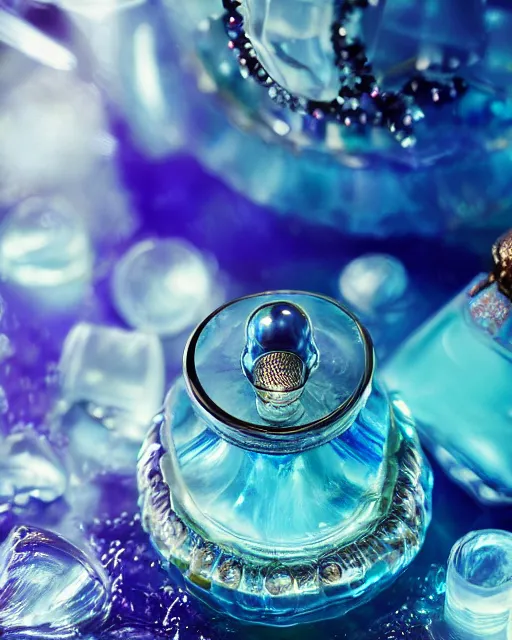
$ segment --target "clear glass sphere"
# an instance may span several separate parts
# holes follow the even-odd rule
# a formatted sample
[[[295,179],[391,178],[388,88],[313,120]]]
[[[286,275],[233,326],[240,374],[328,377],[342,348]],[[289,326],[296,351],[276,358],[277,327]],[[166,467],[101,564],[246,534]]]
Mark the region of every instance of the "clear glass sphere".
[[[154,239],[141,242],[131,247],[119,261],[115,267],[112,279],[112,291],[116,308],[125,321],[132,327],[166,336],[176,335],[200,320],[208,309],[214,308],[217,301],[213,270],[201,253],[188,243],[178,239]]]
[[[0,227],[0,272],[4,280],[26,287],[49,288],[72,284],[78,287],[90,281],[93,257],[88,234],[83,218],[66,203],[56,199],[33,198],[24,201],[8,212]]]
[[[408,275],[406,269],[400,261],[392,256],[383,254],[367,254],[352,261],[343,269],[339,279],[339,290],[342,297],[351,307],[357,311],[370,316],[389,310],[403,297],[407,290],[408,284]]]

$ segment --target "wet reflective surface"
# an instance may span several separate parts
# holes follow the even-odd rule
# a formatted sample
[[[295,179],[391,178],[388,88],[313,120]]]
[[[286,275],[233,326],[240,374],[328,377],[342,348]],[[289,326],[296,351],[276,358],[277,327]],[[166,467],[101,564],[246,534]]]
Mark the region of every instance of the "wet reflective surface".
[[[393,324],[393,341],[381,340],[385,356],[406,333],[460,290],[476,273],[488,270],[484,256],[497,228],[504,230],[509,214],[507,101],[490,94],[460,104],[467,125],[488,151],[477,164],[443,163],[459,145],[447,131],[441,152],[425,147],[419,159],[435,179],[436,188],[395,165],[394,151],[385,151],[392,163],[357,161],[366,173],[348,171],[341,180],[338,166],[354,166],[354,156],[342,153],[333,165],[325,154],[290,156],[283,145],[263,145],[260,135],[228,125],[219,103],[239,70],[229,52],[220,47],[211,61],[227,71],[224,85],[212,86],[204,72],[177,73],[176,46],[158,2],[119,14],[113,22],[80,22],[80,28],[49,7],[31,9],[27,18],[80,58],[78,76],[46,68],[7,46],[1,49],[0,85],[5,96],[1,106],[0,148],[2,217],[26,197],[65,193],[84,220],[94,261],[90,287],[69,305],[62,289],[55,292],[56,305],[42,306],[36,292],[14,283],[1,283],[0,354],[0,428],[4,436],[28,431],[46,436],[48,445],[68,470],[67,485],[53,455],[29,457],[38,470],[28,477],[13,467],[2,479],[31,498],[14,506],[10,487],[0,505],[0,532],[4,540],[15,524],[33,525],[57,532],[86,553],[88,566],[98,561],[105,567],[112,594],[109,620],[81,635],[86,640],[152,640],[176,635],[185,640],[239,638],[324,637],[329,640],[402,638],[404,629],[428,639],[426,628],[442,612],[443,570],[452,544],[469,530],[490,527],[512,529],[511,514],[479,507],[449,480],[435,463],[434,518],[422,553],[392,588],[343,620],[278,633],[238,626],[199,604],[187,594],[177,576],[167,577],[139,522],[134,464],[139,444],[112,428],[111,416],[78,407],[65,426],[60,423],[57,366],[66,334],[78,321],[129,329],[113,306],[110,281],[116,263],[131,246],[150,237],[181,238],[213,256],[229,280],[228,297],[277,288],[311,290],[339,297],[338,275],[351,260],[371,251],[396,256],[406,269],[410,288],[419,293],[420,302],[404,323]],[[163,340],[167,385],[180,370],[185,335]],[[494,2],[491,40],[508,47],[506,6]],[[496,81],[507,82],[498,48],[488,67]],[[291,124],[273,113],[265,117],[277,137]],[[382,237],[406,229],[427,233],[428,237]],[[347,236],[348,228],[371,235],[372,239]],[[279,215],[270,207],[299,214],[293,217]],[[92,75],[91,49],[95,51],[98,66]],[[497,114],[497,128],[486,128],[492,115]],[[219,172],[236,190],[210,175]],[[250,103],[254,95],[248,87],[244,99]],[[201,18],[201,7],[195,6],[195,19]],[[467,21],[478,17],[473,6]]]

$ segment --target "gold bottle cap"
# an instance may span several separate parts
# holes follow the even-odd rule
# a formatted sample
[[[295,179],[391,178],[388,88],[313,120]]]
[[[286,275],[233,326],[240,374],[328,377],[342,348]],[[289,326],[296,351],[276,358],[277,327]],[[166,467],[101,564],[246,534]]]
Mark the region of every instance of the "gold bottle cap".
[[[489,275],[477,281],[469,292],[468,309],[471,317],[479,328],[489,334],[496,340],[508,348],[512,348],[512,229],[495,241],[492,250],[494,262],[494,267]]]
[[[492,253],[495,265],[492,275],[494,280],[497,284],[500,291],[509,298],[512,299],[512,228],[497,240],[493,246]]]
[[[491,285],[496,283],[499,292],[512,301],[512,229],[500,237],[494,244],[492,248],[492,254],[494,262],[494,267],[488,276],[473,286],[469,293],[470,298],[475,297]]]

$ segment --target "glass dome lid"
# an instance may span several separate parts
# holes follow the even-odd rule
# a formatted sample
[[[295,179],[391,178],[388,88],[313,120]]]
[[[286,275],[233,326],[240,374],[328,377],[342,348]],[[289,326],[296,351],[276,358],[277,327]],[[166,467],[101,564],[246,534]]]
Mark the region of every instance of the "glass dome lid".
[[[289,437],[300,441],[299,435],[307,437],[322,431],[333,437],[349,426],[351,417],[359,410],[369,391],[374,366],[373,345],[367,332],[354,315],[334,300],[321,295],[292,291],[280,291],[252,295],[232,301],[219,309],[204,320],[192,334],[184,354],[184,372],[190,397],[224,430],[229,428],[231,439],[247,438],[285,440]]]

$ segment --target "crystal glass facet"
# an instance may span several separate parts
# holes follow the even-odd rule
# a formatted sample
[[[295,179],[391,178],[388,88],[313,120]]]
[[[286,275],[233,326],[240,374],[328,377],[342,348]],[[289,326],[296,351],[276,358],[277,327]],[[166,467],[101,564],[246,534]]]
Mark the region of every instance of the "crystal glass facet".
[[[139,439],[143,424],[147,423],[158,410],[162,401],[164,385],[164,356],[158,336],[145,333],[86,323],[78,323],[68,335],[63,348],[59,366],[63,399],[67,407],[80,403],[86,403],[90,412],[94,417],[115,419],[117,429],[129,438]]]
[[[512,302],[502,289],[503,285],[482,274],[424,325],[399,349],[384,369],[384,378],[390,390],[398,392],[417,422],[422,439],[450,475],[480,501],[491,504],[510,503],[512,499],[512,442],[509,436],[512,425],[512,401],[509,391],[509,383],[512,372]]]
[[[139,458],[139,485],[144,523],[160,553],[180,569],[190,590],[212,606],[241,619],[272,625],[287,625],[341,615],[389,584],[407,565],[420,549],[430,517],[431,472],[420,451],[413,424],[396,403],[392,405],[373,375],[373,349],[367,333],[352,315],[334,301],[312,294],[280,292],[247,297],[228,304],[207,318],[192,335],[185,354],[184,375],[170,390],[162,413],[155,418]],[[253,375],[247,375],[247,365],[240,356],[254,354]],[[301,411],[282,412],[289,402],[301,404]],[[259,336],[257,353],[252,348],[255,334]],[[304,386],[296,396],[294,380]],[[299,363],[303,364],[309,375],[301,376]]]
[[[246,29],[251,38],[260,59],[271,76],[290,92],[314,100],[330,101],[336,98],[339,86],[339,73],[335,64],[332,42],[332,24],[334,20],[334,3],[329,0],[303,0],[274,3],[263,0],[248,0],[241,6],[245,17]]]
[[[110,591],[106,576],[102,570],[92,564],[85,554],[63,538],[49,531],[20,526],[14,529],[0,547],[0,624],[6,637],[29,638],[66,638],[75,636],[80,631],[86,631],[104,622],[110,610]]]

